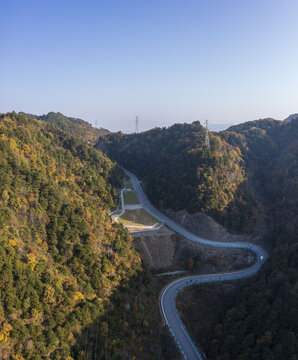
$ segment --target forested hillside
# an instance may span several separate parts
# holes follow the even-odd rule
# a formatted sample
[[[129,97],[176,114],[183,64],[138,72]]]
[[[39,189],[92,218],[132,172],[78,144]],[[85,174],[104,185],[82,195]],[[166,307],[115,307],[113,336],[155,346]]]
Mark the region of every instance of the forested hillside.
[[[112,134],[99,141],[98,146],[104,147],[110,156],[118,161],[122,165],[135,172],[145,180],[146,192],[154,204],[161,208],[171,208],[177,211],[185,208],[190,212],[202,211],[216,218],[223,223],[233,229],[238,230],[242,229],[249,230],[252,225],[257,214],[256,205],[249,189],[242,154],[238,146],[231,145],[217,134],[210,133],[211,150],[207,149],[204,145],[204,129],[198,121],[191,124],[177,124],[166,129],[157,128],[143,133],[134,135]]]
[[[124,166],[138,174],[145,181],[146,191],[153,203],[161,208],[169,208],[176,210],[186,209],[190,212],[202,211],[214,217],[224,225],[233,230],[240,231],[251,231],[264,206],[269,206],[271,213],[266,221],[269,222],[269,228],[278,227],[297,212],[295,197],[298,193],[296,180],[297,174],[297,120],[288,123],[269,119],[265,119],[241,124],[219,133],[210,133],[210,150],[204,146],[204,130],[198,121],[190,124],[177,124],[168,128],[158,128],[139,134],[125,135],[121,133],[111,134],[100,140],[96,146],[104,149],[114,159]]]
[[[140,256],[133,250],[131,238],[126,230],[112,221],[107,212],[114,207],[120,178],[119,168],[104,155],[82,140],[62,131],[56,126],[15,113],[0,115],[0,332],[0,359],[92,359],[95,353],[98,359],[104,358],[106,351],[110,359],[124,358],[124,351],[132,356],[140,351],[137,347],[139,343],[134,340],[144,320],[136,304],[133,315],[122,310],[127,299],[136,297],[146,280],[146,275],[142,273]],[[142,329],[138,338],[149,332],[150,323],[146,322],[147,330]]]
[[[271,215],[268,219],[268,227],[264,231],[272,229],[271,236],[275,241],[276,245],[280,244],[281,238],[288,234],[292,234],[297,227],[298,221],[297,215],[298,213],[298,185],[297,181],[298,177],[298,119],[288,122],[282,122],[270,119],[265,119],[246,123],[233,127],[221,133],[221,137],[232,144],[237,144],[241,150],[244,159],[249,181],[253,188],[257,190],[270,205]]]
[[[253,162],[258,170],[254,177],[272,204],[272,221],[269,226],[272,241],[275,246],[273,252],[256,279],[250,280],[241,287],[236,296],[232,307],[226,309],[223,316],[219,318],[214,330],[214,337],[210,341],[208,352],[211,358],[219,360],[238,359],[248,360],[253,359],[297,359],[298,349],[298,238],[298,120],[283,124],[270,121],[257,128],[258,123],[248,123],[232,129],[241,137],[247,139],[247,157],[249,161]]]
[[[214,327],[214,335],[209,342],[207,351],[209,359],[223,360],[238,359],[245,360],[256,359],[260,360],[267,359],[277,360],[281,358],[287,360],[297,359],[298,347],[297,339],[298,331],[298,244],[297,240],[298,232],[285,239],[285,245],[276,248],[256,279],[250,280],[238,290],[233,305],[224,312],[223,316],[218,319]]]

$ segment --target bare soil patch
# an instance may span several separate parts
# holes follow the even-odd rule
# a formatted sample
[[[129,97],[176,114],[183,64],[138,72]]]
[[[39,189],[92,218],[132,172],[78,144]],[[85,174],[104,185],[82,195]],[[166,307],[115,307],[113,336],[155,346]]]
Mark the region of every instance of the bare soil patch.
[[[183,270],[187,270],[191,273],[198,274],[213,273],[224,271],[229,271],[235,269],[239,269],[247,267],[254,262],[254,257],[253,253],[245,249],[220,248],[202,245],[188,240],[177,234],[164,225],[159,231],[134,234],[134,241],[136,249],[142,254],[144,260],[152,271],[157,272],[166,272]],[[194,267],[190,270],[188,260],[192,258],[196,259]]]
[[[187,210],[183,210],[176,212],[170,209],[163,209],[162,212],[166,214],[170,218],[183,227],[189,231],[203,238],[212,240],[216,241],[233,242],[238,242],[240,241],[253,243],[257,244],[262,245],[263,239],[261,235],[244,234],[240,234],[232,233],[227,230],[220,224],[215,220],[209,216],[201,212],[199,212],[192,214],[188,213]]]

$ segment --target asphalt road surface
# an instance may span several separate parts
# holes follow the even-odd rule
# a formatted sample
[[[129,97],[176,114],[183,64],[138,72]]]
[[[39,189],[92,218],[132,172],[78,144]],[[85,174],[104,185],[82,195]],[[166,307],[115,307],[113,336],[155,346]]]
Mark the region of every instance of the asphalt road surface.
[[[262,265],[267,256],[266,252],[260,247],[254,244],[242,242],[229,242],[213,241],[202,238],[191,233],[170,219],[153,207],[144,193],[136,176],[127,170],[124,171],[129,177],[144,209],[160,220],[169,227],[186,238],[192,241],[207,245],[219,247],[224,247],[243,248],[248,249],[254,252],[256,256],[256,262],[250,267],[244,270],[226,273],[221,273],[183,277],[170,283],[163,291],[161,298],[161,308],[165,321],[181,352],[185,359],[194,360],[198,359],[202,360],[206,359],[205,355],[199,352],[183,324],[178,313],[175,303],[176,295],[181,289],[185,287],[207,282],[240,279],[251,276],[256,274]]]

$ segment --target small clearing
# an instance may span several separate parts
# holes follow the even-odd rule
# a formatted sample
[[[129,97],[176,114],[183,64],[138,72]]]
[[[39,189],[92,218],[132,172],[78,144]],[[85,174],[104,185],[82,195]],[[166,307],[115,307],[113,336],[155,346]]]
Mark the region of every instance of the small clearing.
[[[133,231],[157,227],[162,223],[142,208],[138,208],[140,209],[129,210],[125,210],[125,213],[123,214],[118,218],[118,222],[121,222],[124,226],[128,227],[131,231]],[[133,228],[133,230],[131,229],[129,228]]]
[[[135,192],[133,191],[124,191],[123,193],[124,201],[125,205],[138,204],[139,204],[139,201],[137,196]]]

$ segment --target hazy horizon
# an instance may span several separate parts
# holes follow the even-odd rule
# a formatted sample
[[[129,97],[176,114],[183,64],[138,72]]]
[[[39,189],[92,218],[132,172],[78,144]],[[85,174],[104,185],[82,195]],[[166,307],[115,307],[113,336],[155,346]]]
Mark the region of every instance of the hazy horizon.
[[[123,129],[119,128],[113,129],[104,126],[98,121],[92,122],[87,119],[82,118],[74,115],[64,114],[59,111],[50,111],[55,113],[59,113],[67,117],[72,118],[79,119],[87,122],[94,127],[99,128],[103,128],[112,132],[116,132],[120,131],[127,134],[135,132],[135,118],[131,120],[131,129]],[[147,131],[157,127],[162,128],[171,126],[175,124],[181,124],[186,123],[190,124],[198,120],[204,127],[205,125],[205,120],[200,120],[198,119],[189,121],[171,122],[171,121],[167,124],[154,126],[145,128],[142,123],[142,119],[138,118],[139,124],[138,129],[139,127],[139,132]],[[239,124],[246,122],[242,121],[235,123],[224,123],[222,122],[214,123],[208,120],[209,124],[209,130],[214,131],[221,131],[226,129],[231,126]],[[31,112],[26,113],[29,114],[39,116],[46,115],[49,113],[34,114]],[[252,119],[246,121],[252,121],[257,120],[264,119],[263,117],[258,119]],[[283,119],[272,119],[276,120],[281,120],[281,121],[285,120],[288,116]],[[272,118],[270,115],[264,118]],[[20,113],[24,113],[21,110]],[[121,124],[121,120],[120,122],[117,124]],[[14,111],[16,110],[11,110]],[[291,115],[293,114],[288,114]]]
[[[133,132],[135,115],[140,117],[140,130],[167,126],[176,123],[210,120],[211,124],[236,124],[261,118],[270,117],[281,120],[298,111],[298,49],[296,45],[298,5],[297,1],[270,0],[243,2],[234,0],[222,1],[191,0],[186,3],[177,0],[158,2],[148,2],[133,0],[122,2],[118,0],[106,2],[97,1],[77,2],[61,1],[41,2],[31,0],[24,2],[16,1],[0,5],[3,20],[0,25],[2,52],[0,63],[1,88],[0,93],[0,112],[21,111],[36,114],[47,113],[51,111],[60,112],[68,116],[81,118],[93,124],[115,131]]]

